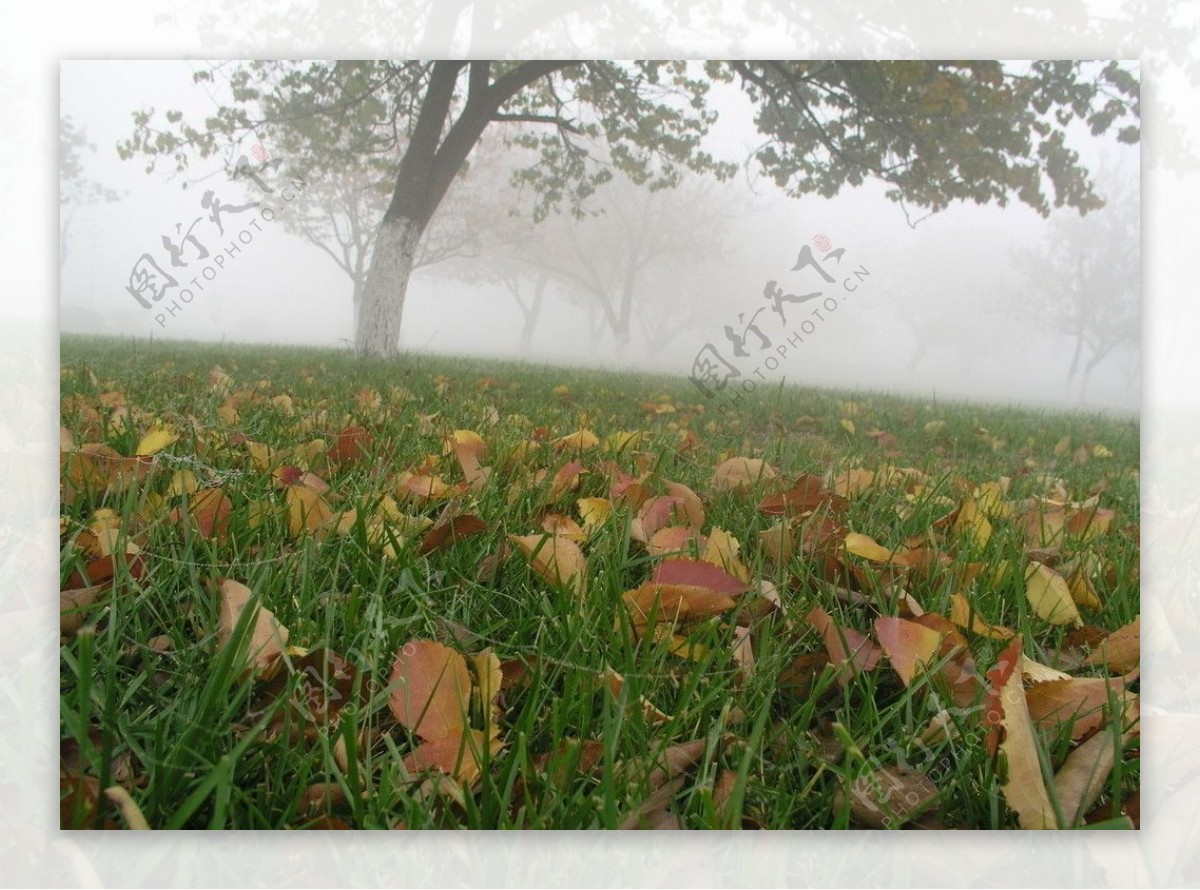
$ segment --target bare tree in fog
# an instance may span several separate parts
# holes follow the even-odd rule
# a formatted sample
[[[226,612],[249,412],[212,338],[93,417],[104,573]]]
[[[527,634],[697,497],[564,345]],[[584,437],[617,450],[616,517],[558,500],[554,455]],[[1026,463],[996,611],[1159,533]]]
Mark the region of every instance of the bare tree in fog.
[[[1059,330],[1071,336],[1073,344],[1067,379],[1079,382],[1079,400],[1084,398],[1093,370],[1125,348],[1136,350],[1140,341],[1140,214],[1138,171],[1135,167],[1101,170],[1102,178],[1111,184],[1105,208],[1082,217],[1068,213],[1055,213],[1048,222],[1049,233],[1040,249],[1016,251],[1012,260],[1023,276],[1022,308],[1041,314]]]
[[[83,154],[87,152],[96,153],[96,146],[88,141],[86,130],[77,126],[69,116],[62,116],[59,125],[59,170],[60,174],[59,193],[60,208],[59,217],[59,272],[64,269],[69,250],[71,230],[77,211],[86,205],[119,201],[121,194],[89,178],[84,174]]]

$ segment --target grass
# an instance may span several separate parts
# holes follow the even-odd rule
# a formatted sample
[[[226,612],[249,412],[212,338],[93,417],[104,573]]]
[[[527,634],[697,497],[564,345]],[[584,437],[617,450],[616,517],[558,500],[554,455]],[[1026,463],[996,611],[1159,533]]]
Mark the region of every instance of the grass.
[[[650,821],[665,813],[685,828],[846,828],[852,824],[842,790],[868,766],[906,764],[925,771],[937,787],[936,820],[948,828],[1015,828],[978,718],[956,716],[957,736],[926,745],[919,740],[935,710],[932,674],[906,688],[886,663],[841,685],[833,667],[794,674],[825,648],[802,618],[818,604],[841,626],[870,634],[874,617],[898,608],[869,575],[842,579],[873,597],[871,607],[838,599],[822,570],[799,555],[776,567],[757,537],[777,520],[754,509],[770,482],[743,494],[713,489],[713,470],[730,455],[763,458],[787,478],[889,464],[923,470],[933,485],[901,516],[904,488],[877,485],[850,499],[844,525],[893,548],[929,530],[971,486],[1009,476],[1011,502],[1043,493],[1045,473],[1062,479],[1073,501],[1098,491],[1101,505],[1117,511],[1112,530],[1088,546],[1105,564],[1100,610],[1084,614],[1088,624],[1112,632],[1138,615],[1138,426],[1122,419],[788,388],[759,393],[736,412],[716,413],[685,379],[414,355],[391,362],[358,362],[340,351],[63,339],[61,372],[62,422],[78,444],[99,441],[128,456],[155,422],[171,423],[180,438],[154,457],[154,472],[133,485],[67,492],[62,508],[62,582],[86,564],[79,537],[103,507],[119,516],[118,544],[136,542],[141,560],[115,559],[111,589],[79,615],[81,629],[62,638],[60,703],[64,765],[64,826],[124,821],[95,802],[98,789],[125,784],[149,825],[156,828],[615,828],[640,811]],[[576,498],[610,496],[603,460],[689,486],[704,500],[706,534],[719,527],[737,538],[749,576],[776,584],[785,612],[745,618],[756,664],[747,677],[733,656],[738,611],[691,626],[692,658],[671,653],[669,639],[636,634],[621,594],[644,583],[655,561],[629,536],[629,512],[618,509],[586,544],[588,593],[582,598],[539,575],[519,552],[500,559],[508,536],[539,533],[546,487],[524,481],[537,468],[554,473],[571,455],[555,453],[548,441],[585,428],[598,434],[645,430],[642,441],[617,453],[583,452],[586,474],[551,509],[578,519]],[[397,651],[412,639],[437,640],[470,656],[490,647],[505,664],[499,751],[484,755],[478,781],[439,786],[405,765],[418,740],[388,712],[389,678]],[[454,429],[476,430],[487,443],[488,483],[461,500],[488,528],[427,555],[393,529],[389,557],[365,522],[400,473],[430,456],[448,483],[463,477],[443,438]],[[1032,615],[1017,574],[991,571],[1027,560],[1019,525],[998,521],[986,545],[946,544],[951,564],[903,581],[924,610],[945,615],[967,563],[985,566],[970,592],[984,618],[1022,633],[1025,655],[1050,663],[1061,653],[1068,629]],[[243,438],[284,452],[319,437],[329,444],[351,424],[370,430],[367,460],[340,467],[311,460],[335,509],[356,508],[360,519],[339,535],[293,534],[270,467],[256,466]],[[217,646],[217,577],[244,583],[290,632],[289,665],[270,682],[239,678],[246,645]],[[334,649],[352,666],[339,720],[311,721],[291,704],[306,681],[302,650]],[[170,511],[186,502],[168,489],[176,470],[192,470],[201,485],[219,485],[230,502],[227,537],[205,537]],[[1139,787],[1136,748],[1118,761],[1099,803],[1124,800]],[[666,792],[652,770],[671,746],[691,742],[695,754]],[[1055,768],[1071,749],[1070,725],[1039,734],[1047,769]],[[220,413],[227,396],[208,383],[215,364],[245,393],[235,418]],[[992,666],[1001,644],[971,635],[971,650],[981,671]],[[596,680],[608,667],[626,677],[618,695]],[[440,503],[402,503],[405,512],[438,518]],[[670,717],[662,724],[647,718],[640,697]],[[874,430],[896,437],[887,458]],[[313,806],[314,785],[335,789]],[[542,447],[522,456],[522,444],[537,439]],[[690,429],[695,447],[678,447]]]

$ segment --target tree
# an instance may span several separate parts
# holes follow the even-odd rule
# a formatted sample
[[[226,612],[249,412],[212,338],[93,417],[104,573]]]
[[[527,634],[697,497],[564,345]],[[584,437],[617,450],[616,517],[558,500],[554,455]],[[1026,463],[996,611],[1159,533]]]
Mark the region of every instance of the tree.
[[[726,239],[741,210],[729,193],[710,180],[691,173],[672,189],[648,190],[621,174],[586,202],[579,216],[556,212],[537,224],[528,208],[517,209],[510,194],[494,212],[494,219],[480,235],[480,256],[454,265],[462,278],[503,283],[523,313],[522,350],[528,349],[548,288],[588,312],[591,343],[595,343],[606,330],[622,353],[628,348],[637,322],[648,346],[659,350],[696,319],[705,280],[693,271],[698,266],[709,270],[723,253]],[[512,208],[516,216],[505,219],[506,209]]]
[[[60,274],[65,266],[70,244],[70,232],[77,210],[81,207],[92,204],[115,202],[121,198],[120,193],[90,179],[84,174],[83,152],[96,152],[96,146],[87,139],[86,130],[77,126],[70,116],[61,116],[59,129],[60,149],[59,161],[60,177],[60,250],[59,254]]]
[[[1093,370],[1125,346],[1136,348],[1140,341],[1140,225],[1138,179],[1135,170],[1118,169],[1103,178],[1112,184],[1104,210],[1084,217],[1059,213],[1052,215],[1044,244],[1040,249],[1015,251],[1012,264],[1019,270],[1025,285],[1020,294],[1023,311],[1039,311],[1058,329],[1071,336],[1073,342],[1068,381],[1079,380],[1079,401],[1084,400]]]
[[[305,156],[334,176],[353,163],[387,171],[392,193],[377,234],[355,334],[359,354],[388,357],[396,352],[406,290],[419,244],[434,214],[484,132],[500,121],[522,121],[542,128],[505,136],[505,142],[538,151],[537,164],[521,169],[514,179],[537,190],[539,218],[563,202],[575,206],[619,171],[649,188],[673,186],[685,168],[729,176],[735,167],[706,153],[701,141],[718,116],[705,102],[713,82],[735,83],[757,108],[756,124],[767,139],[753,161],[790,195],[833,194],[874,177],[890,184],[889,198],[936,211],[957,200],[1004,203],[1013,197],[1047,214],[1052,203],[1085,211],[1100,206],[1086,171],[1067,144],[1066,128],[1079,119],[1098,134],[1116,127],[1119,140],[1138,140],[1139,86],[1136,75],[1120,65],[1045,60],[1020,66],[987,61],[822,62],[818,61],[665,62],[444,60],[440,61],[297,63],[270,61],[237,65],[229,74],[230,100],[199,129],[168,111],[164,130],[151,110],[134,113],[134,135],[119,147],[122,156],[170,157],[181,172],[193,155],[210,156],[255,128],[288,124],[308,146]]]

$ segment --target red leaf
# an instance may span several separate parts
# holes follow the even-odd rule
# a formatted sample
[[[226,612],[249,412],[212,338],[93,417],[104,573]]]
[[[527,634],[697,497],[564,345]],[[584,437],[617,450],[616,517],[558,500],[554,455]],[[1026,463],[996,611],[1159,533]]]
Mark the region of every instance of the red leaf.
[[[650,579],[651,584],[686,585],[699,587],[733,596],[744,593],[749,589],[749,585],[724,571],[715,565],[704,561],[683,559],[666,559],[656,567]]]

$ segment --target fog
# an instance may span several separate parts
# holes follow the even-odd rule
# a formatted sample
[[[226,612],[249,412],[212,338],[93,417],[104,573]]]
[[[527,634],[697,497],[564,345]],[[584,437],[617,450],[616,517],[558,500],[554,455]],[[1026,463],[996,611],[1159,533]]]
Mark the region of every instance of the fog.
[[[932,216],[887,200],[884,185],[869,182],[831,198],[793,198],[745,171],[726,183],[685,183],[678,194],[598,193],[595,218],[552,217],[519,247],[484,231],[467,255],[421,267],[410,282],[402,331],[404,349],[661,371],[687,377],[703,362],[738,368],[727,393],[745,381],[848,387],[933,397],[1133,412],[1140,408],[1139,157],[1138,148],[1080,131],[1073,142],[1110,205],[1085,217],[1090,229],[1079,229],[1077,211],[1063,208],[1045,220],[1026,206],[955,205]],[[282,220],[289,210],[282,188],[265,201],[278,218],[268,221],[260,208],[235,211],[262,198],[245,179],[230,180],[222,157],[194,159],[185,178],[145,172],[145,159],[121,161],[114,146],[133,132],[132,111],[177,108],[192,122],[216,111],[222,85],[193,86],[194,62],[63,62],[60,112],[97,147],[80,155],[83,179],[111,194],[62,206],[65,254],[60,273],[61,330],[146,338],[350,347],[353,337],[352,281],[319,246],[288,231]],[[209,189],[225,205],[224,233],[215,234],[207,217],[194,229],[213,256],[227,257],[173,315],[142,307],[127,288],[135,262],[149,253],[167,268],[164,235],[181,244]],[[561,273],[588,280],[587,260],[601,289],[623,261],[621,199],[658,222],[640,241],[665,245],[637,280],[626,339],[616,334],[597,294]],[[722,115],[710,138],[712,151],[739,162],[761,141],[741,93],[715,90],[714,103]],[[540,267],[526,257],[530,243],[552,249],[559,274],[548,275],[535,325],[526,318]],[[474,194],[507,194],[507,175],[489,176],[485,166]],[[1132,227],[1113,243],[1099,241],[1124,208]],[[1132,289],[1101,293],[1117,269],[1132,270]],[[1069,290],[1085,281],[1094,301],[1073,308]],[[836,293],[836,309],[813,316]],[[764,291],[769,280],[779,289],[776,302]],[[303,158],[286,161],[303,178]],[[512,195],[511,203],[524,208],[528,196]],[[556,245],[577,244],[575,256]]]

